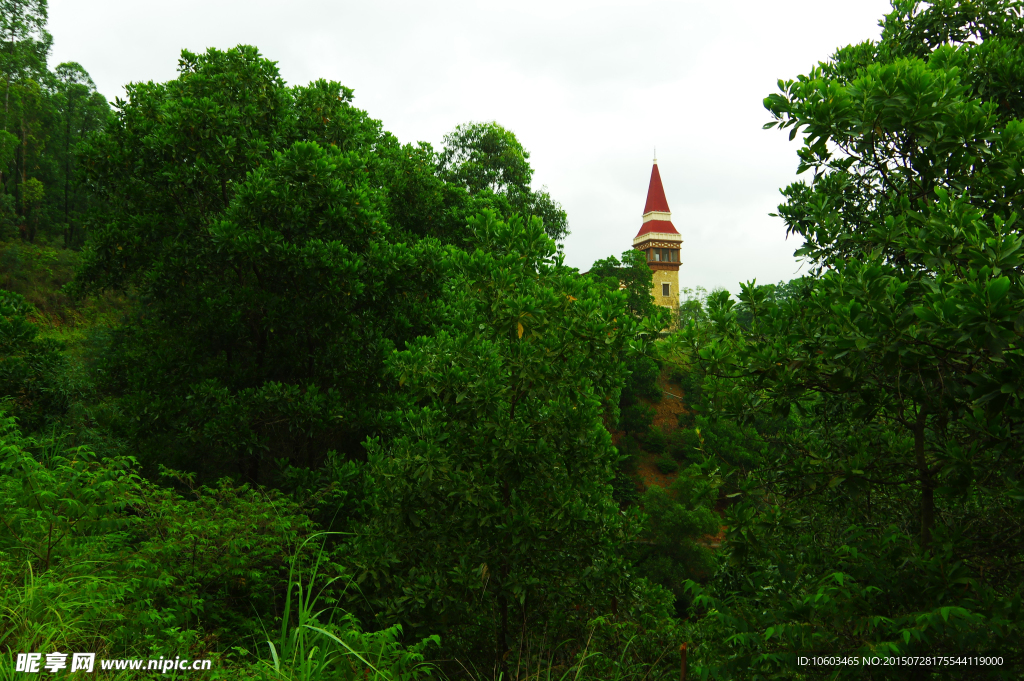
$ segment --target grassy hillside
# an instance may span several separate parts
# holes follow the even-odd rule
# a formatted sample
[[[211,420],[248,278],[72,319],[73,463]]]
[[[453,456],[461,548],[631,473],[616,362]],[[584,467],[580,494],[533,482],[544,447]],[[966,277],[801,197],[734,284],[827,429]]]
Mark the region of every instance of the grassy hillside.
[[[110,295],[74,300],[63,289],[72,280],[82,257],[82,252],[46,244],[34,244],[19,240],[0,241],[0,288],[20,294],[34,306],[36,313],[31,320],[47,332],[70,340],[91,326],[108,324],[119,316],[124,308],[124,297]]]

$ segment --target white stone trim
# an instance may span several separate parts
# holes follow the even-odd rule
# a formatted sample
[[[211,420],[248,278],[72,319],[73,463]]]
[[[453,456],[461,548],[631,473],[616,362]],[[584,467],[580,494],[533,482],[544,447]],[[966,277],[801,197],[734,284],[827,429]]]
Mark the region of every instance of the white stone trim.
[[[643,222],[645,223],[654,220],[671,221],[671,212],[650,211],[650,212],[643,214]]]
[[[647,241],[664,241],[682,243],[682,239],[680,234],[663,233],[655,232],[648,232],[634,238],[632,242],[634,246]]]

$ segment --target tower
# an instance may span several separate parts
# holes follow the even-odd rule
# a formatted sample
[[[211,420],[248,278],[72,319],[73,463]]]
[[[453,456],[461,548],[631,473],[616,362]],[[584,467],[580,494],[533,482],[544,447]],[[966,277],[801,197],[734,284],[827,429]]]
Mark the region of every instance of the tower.
[[[664,191],[656,157],[653,165],[642,225],[633,242],[633,247],[646,253],[648,264],[653,273],[652,296],[656,304],[678,311],[679,301],[678,273],[680,261],[681,236],[671,222],[671,214]]]

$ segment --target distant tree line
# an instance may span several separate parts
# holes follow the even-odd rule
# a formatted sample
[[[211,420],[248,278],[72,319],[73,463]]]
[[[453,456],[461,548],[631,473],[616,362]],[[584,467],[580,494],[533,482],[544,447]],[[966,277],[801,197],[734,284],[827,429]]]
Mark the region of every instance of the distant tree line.
[[[50,70],[47,63],[53,40],[46,30],[47,0],[3,0],[0,4],[0,70],[2,74],[3,104],[0,132],[0,238],[18,237],[30,242],[59,239],[64,248],[80,248],[86,238],[91,212],[96,206],[95,192],[84,181],[77,155],[80,144],[92,133],[102,129],[110,118],[111,110],[104,96],[98,93],[88,72],[77,62],[64,62]]]

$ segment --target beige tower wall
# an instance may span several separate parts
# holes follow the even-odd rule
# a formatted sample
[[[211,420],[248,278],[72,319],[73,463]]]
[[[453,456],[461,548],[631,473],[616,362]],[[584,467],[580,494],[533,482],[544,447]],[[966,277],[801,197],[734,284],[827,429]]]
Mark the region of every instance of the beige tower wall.
[[[658,269],[653,271],[653,280],[652,295],[655,303],[659,305],[670,309],[674,312],[672,325],[675,326],[678,318],[679,296],[678,271],[673,269]],[[670,287],[670,296],[663,296],[663,284],[668,283]]]

